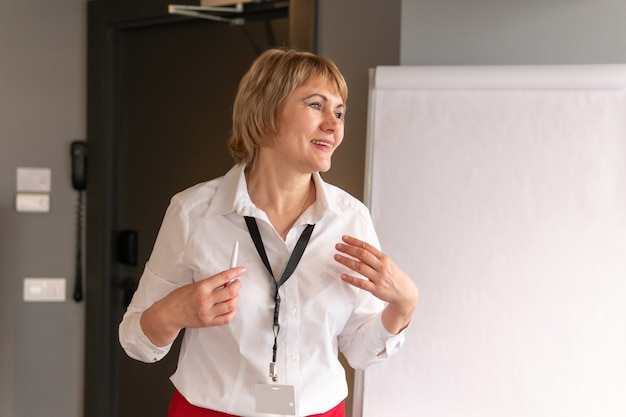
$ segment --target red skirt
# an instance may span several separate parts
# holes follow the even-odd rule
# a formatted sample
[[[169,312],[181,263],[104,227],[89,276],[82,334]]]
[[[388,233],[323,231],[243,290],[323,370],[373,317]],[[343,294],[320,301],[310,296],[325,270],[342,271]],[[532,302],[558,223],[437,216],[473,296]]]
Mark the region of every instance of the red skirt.
[[[195,406],[190,403],[176,390],[169,405],[168,413],[168,417],[238,417],[233,415],[203,408]],[[325,413],[313,415],[308,417],[345,417],[345,413],[344,400],[340,404]]]

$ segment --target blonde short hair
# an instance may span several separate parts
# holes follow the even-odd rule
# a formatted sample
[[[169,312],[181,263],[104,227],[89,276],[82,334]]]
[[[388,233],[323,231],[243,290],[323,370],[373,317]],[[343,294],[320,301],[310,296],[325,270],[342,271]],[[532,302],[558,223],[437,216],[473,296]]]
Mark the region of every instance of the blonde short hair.
[[[311,79],[319,77],[335,84],[339,96],[346,102],[348,93],[347,85],[343,76],[333,62],[328,59],[309,52],[303,52],[291,49],[269,49],[260,55],[253,63],[240,82],[233,106],[233,120],[231,136],[228,141],[228,147],[234,160],[235,164],[253,164],[256,158],[259,142],[268,132],[277,133],[277,118],[284,100],[297,88]]]

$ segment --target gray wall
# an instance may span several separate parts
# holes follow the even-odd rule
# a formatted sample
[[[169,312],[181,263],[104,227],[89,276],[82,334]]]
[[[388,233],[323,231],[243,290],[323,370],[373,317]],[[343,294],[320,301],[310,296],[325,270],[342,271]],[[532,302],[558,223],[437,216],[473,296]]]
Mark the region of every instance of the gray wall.
[[[344,75],[349,87],[346,116],[345,139],[333,158],[332,169],[323,177],[328,181],[341,187],[355,196],[362,199],[364,186],[363,181],[366,133],[366,121],[368,101],[369,81],[368,69],[380,65],[398,65],[400,61],[400,0],[387,0],[383,2],[370,0],[318,0],[318,50],[320,54],[328,56],[333,59]]]
[[[575,64],[626,63],[626,3],[621,0],[529,0],[523,1],[505,0],[402,0],[402,18],[401,65],[474,65]]]
[[[36,2],[0,1],[0,415],[8,417],[29,417],[41,415],[60,417],[80,416],[82,404],[83,305],[72,302],[69,284],[67,303],[23,303],[22,298],[22,280],[26,277],[64,277],[70,285],[73,277],[74,219],[76,196],[70,185],[69,141],[85,137],[85,74],[86,0],[55,0]],[[327,179],[362,197],[368,68],[378,65],[525,64],[626,63],[626,4],[618,0],[533,0],[524,2],[485,0],[395,0],[382,3],[369,0],[319,0],[320,35],[318,40],[320,52],[335,59],[350,83],[350,93],[346,140],[337,154]],[[16,167],[48,167],[52,169],[51,212],[46,214],[21,214],[14,211]]]
[[[71,417],[82,415],[83,322],[84,306],[71,300],[71,284],[73,279],[76,194],[70,184],[69,144],[71,140],[85,138],[85,49],[86,29],[84,0],[63,0],[28,2],[0,0],[0,281],[0,415],[4,417],[22,417],[45,416]],[[17,167],[51,167],[52,176],[50,213],[28,214],[15,212],[16,172]],[[59,277],[68,279],[68,301],[64,303],[26,303],[22,301],[22,283],[24,277]]]

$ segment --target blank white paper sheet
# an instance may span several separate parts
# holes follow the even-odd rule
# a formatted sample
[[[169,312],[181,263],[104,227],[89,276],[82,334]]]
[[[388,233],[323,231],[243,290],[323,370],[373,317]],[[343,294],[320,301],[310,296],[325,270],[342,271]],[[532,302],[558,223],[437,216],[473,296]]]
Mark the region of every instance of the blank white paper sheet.
[[[464,67],[379,67],[371,72],[370,110],[366,195],[384,251],[409,273],[420,288],[420,304],[408,332],[405,348],[398,354],[362,373],[362,417],[625,417],[626,408],[626,65],[594,66]]]

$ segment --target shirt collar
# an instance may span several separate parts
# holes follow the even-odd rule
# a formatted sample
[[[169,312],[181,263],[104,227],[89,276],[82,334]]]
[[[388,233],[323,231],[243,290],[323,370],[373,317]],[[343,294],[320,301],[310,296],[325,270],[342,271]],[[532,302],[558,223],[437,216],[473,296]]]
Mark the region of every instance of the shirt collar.
[[[223,177],[217,188],[213,198],[209,205],[207,212],[207,216],[219,215],[223,215],[234,211],[243,216],[266,217],[265,213],[254,205],[250,198],[248,191],[244,172],[245,168],[245,164],[238,164],[229,170]],[[313,174],[313,179],[316,190],[316,201],[301,217],[301,222],[317,223],[324,215],[329,210],[340,213],[339,208],[336,203],[329,199],[325,183],[318,172]]]

